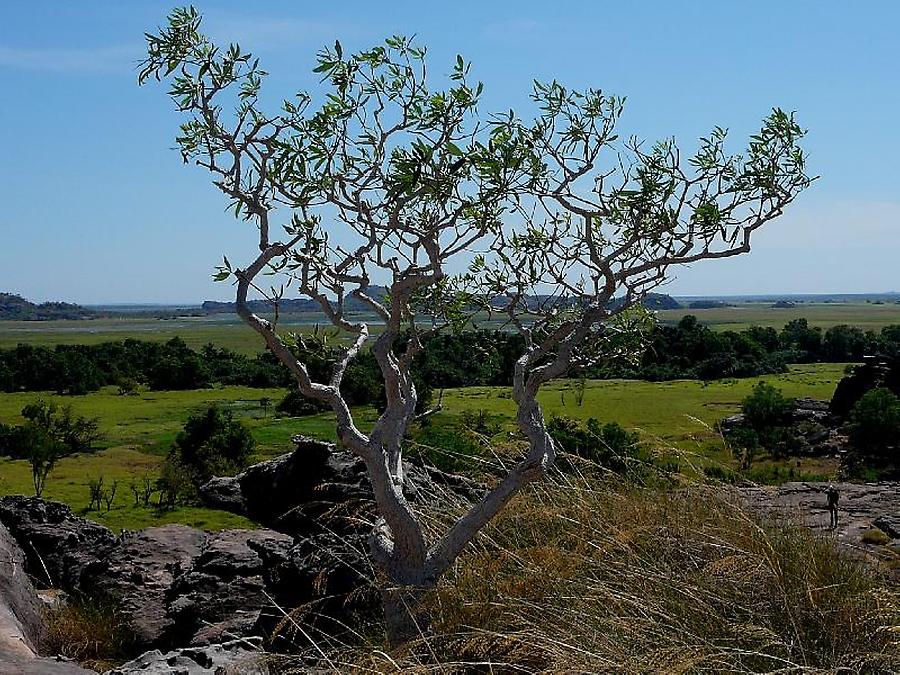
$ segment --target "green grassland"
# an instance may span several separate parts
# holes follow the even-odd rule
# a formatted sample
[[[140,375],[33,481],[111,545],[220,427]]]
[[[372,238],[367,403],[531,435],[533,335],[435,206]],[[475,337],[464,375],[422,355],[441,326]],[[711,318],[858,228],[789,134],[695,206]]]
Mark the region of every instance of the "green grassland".
[[[281,399],[283,390],[231,387],[175,392],[143,392],[134,396],[119,396],[113,386],[84,396],[64,397],[32,393],[0,394],[0,422],[19,423],[21,407],[41,397],[71,405],[76,414],[99,418],[105,438],[96,452],[62,459],[51,475],[44,496],[69,504],[77,511],[117,529],[135,529],[168,522],[180,522],[209,529],[251,525],[248,521],[233,515],[208,509],[183,507],[165,512],[134,506],[128,483],[148,475],[155,476],[169,446],[191,413],[212,403],[226,406],[249,426],[257,443],[257,460],[290,450],[290,436],[299,432],[327,440],[334,440],[332,416],[325,414],[299,419],[277,417],[259,407],[260,398]],[[704,382],[689,380],[660,383],[620,380],[588,381],[579,406],[576,380],[553,382],[539,396],[547,415],[563,415],[584,420],[592,417],[640,431],[643,438],[664,454],[676,456],[687,468],[709,462],[730,462],[728,451],[712,427],[716,421],[736,410],[757,379]],[[445,391],[442,411],[431,419],[435,427],[456,428],[465,413],[486,410],[506,432],[513,430],[514,407],[506,387],[477,387]],[[760,378],[776,385],[788,396],[828,399],[845,368],[842,364],[793,365],[788,373]],[[25,461],[0,460],[0,494],[31,493],[30,469]],[[89,501],[87,481],[102,475],[107,483],[118,478],[119,489],[114,508],[109,512],[85,512]],[[368,407],[356,411],[361,428],[369,428],[376,413]],[[825,470],[817,466],[806,466],[805,471]]]
[[[693,314],[702,322],[714,329],[740,331],[755,325],[780,329],[790,320],[806,317],[810,325],[826,329],[832,326],[844,324],[858,327],[864,330],[878,330],[886,325],[900,324],[900,304],[892,302],[877,303],[857,302],[797,302],[794,308],[773,308],[771,302],[739,302],[732,306],[719,308],[663,310],[658,313],[660,320],[669,323],[675,323],[685,315]]]
[[[55,321],[0,321],[0,348],[10,348],[20,343],[47,346],[58,344],[89,344],[133,338],[163,342],[178,335],[193,349],[209,343],[249,355],[262,351],[263,346],[259,336],[230,314],[215,314],[209,316],[166,319],[142,318],[102,318],[87,320]],[[900,324],[900,304],[886,302],[882,304],[861,302],[800,302],[792,309],[774,309],[769,302],[740,302],[725,308],[663,310],[658,312],[659,321],[673,324],[688,314],[693,314],[702,322],[717,330],[742,330],[752,325],[768,326],[780,329],[791,319],[806,318],[812,326],[826,328],[845,323],[872,331],[891,324]],[[318,324],[325,327],[324,317],[311,314],[287,314],[280,317],[279,326],[283,332],[309,332]],[[476,324],[482,328],[498,327],[499,323],[486,317],[476,317]],[[379,333],[376,323],[372,328],[372,335]]]

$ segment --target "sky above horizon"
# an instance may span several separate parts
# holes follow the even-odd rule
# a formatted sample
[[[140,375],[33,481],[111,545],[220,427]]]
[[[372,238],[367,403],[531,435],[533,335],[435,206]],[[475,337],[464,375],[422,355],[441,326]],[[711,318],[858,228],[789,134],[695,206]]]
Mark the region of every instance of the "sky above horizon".
[[[828,0],[732,2],[712,1],[453,2],[234,2],[217,0],[194,3],[203,14],[205,30],[217,41],[235,41],[256,54],[270,74],[266,86],[280,95],[317,88],[312,72],[316,50],[339,39],[346,51],[372,46],[391,34],[415,34],[427,46],[430,71],[447,74],[458,52],[472,62],[472,75],[486,84],[481,110],[527,109],[532,79],[556,79],[575,88],[593,86],[627,98],[622,131],[652,140],[672,136],[688,151],[716,124],[730,129],[731,150],[739,152],[773,106],[794,111],[808,133],[809,170],[822,177],[781,217],[757,234],[751,255],[684,268],[663,291],[677,295],[900,292],[897,267],[900,256],[900,39],[900,3],[886,1],[851,4]],[[0,203],[0,291],[13,291],[35,301],[58,300],[83,303],[182,302],[230,298],[232,289],[209,278],[224,252],[234,263],[249,258],[255,246],[253,228],[225,212],[226,203],[201,169],[184,166],[173,144],[180,120],[162,86],[137,87],[136,66],[144,51],[143,34],[161,24],[173,4],[153,2],[3,0],[0,6]]]

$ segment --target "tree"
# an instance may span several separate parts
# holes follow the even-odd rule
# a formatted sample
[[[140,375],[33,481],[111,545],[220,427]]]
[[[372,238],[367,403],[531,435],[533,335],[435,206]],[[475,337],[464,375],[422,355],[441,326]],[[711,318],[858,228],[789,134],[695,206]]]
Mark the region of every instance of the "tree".
[[[744,398],[742,405],[742,411],[746,424],[764,439],[775,428],[783,426],[789,422],[793,407],[793,400],[783,396],[782,391],[767,383],[760,381],[754,387],[751,394]]]
[[[177,435],[170,453],[170,459],[186,469],[190,475],[194,486],[198,487],[217,475],[229,475],[237,472],[246,466],[255,446],[255,442],[246,426],[239,421],[234,419],[232,413],[217,406],[212,405],[203,411],[192,415],[188,418],[182,431]]]
[[[753,233],[779,215],[810,182],[799,141],[805,135],[791,114],[775,109],[750,141],[745,157],[725,153],[726,131],[717,126],[685,163],[672,138],[647,147],[636,140],[620,143],[615,128],[625,101],[596,89],[573,91],[556,82],[535,82],[532,98],[537,115],[530,121],[512,112],[484,116],[478,109],[483,84],[472,81],[468,62],[458,56],[444,88],[430,86],[423,49],[405,37],[393,37],[370,49],[347,55],[339,42],[319,53],[314,71],[322,77],[322,97],[298,93],[276,112],[263,112],[259,95],[266,72],[236,44],[221,49],[200,33],[201,16],[192,8],[173,10],[166,25],[147,37],[148,56],[141,66],[138,82],[167,79],[171,98],[185,117],[177,141],[184,161],[207,169],[237,215],[257,227],[259,252],[244,265],[234,266],[226,257],[214,278],[236,283],[236,311],[292,373],[300,392],[331,407],[339,441],[365,461],[381,518],[371,537],[370,553],[381,583],[389,641],[397,644],[419,631],[416,605],[476,535],[524,485],[543,476],[556,456],[537,397],[544,383],[600,358],[613,358],[633,351],[631,309],[664,281],[673,266],[748,253]],[[517,424],[528,447],[525,458],[435,541],[427,541],[419,518],[404,495],[402,440],[419,402],[410,367],[430,335],[464,327],[477,310],[500,315],[524,338],[515,364],[512,388]],[[252,312],[247,299],[252,289],[276,305],[286,292],[313,300],[347,338],[324,381],[316,381],[272,320]],[[359,429],[341,388],[350,361],[368,346],[385,385],[385,406],[369,433]],[[360,302],[384,329],[372,337],[369,320],[347,307]],[[278,278],[264,289],[262,274]]]
[[[23,407],[21,414],[26,421],[24,425],[14,427],[0,426],[0,454],[5,454],[15,459],[26,459],[32,468],[33,485],[36,496],[41,497],[49,476],[59,459],[72,454],[91,450],[94,443],[102,438],[98,420],[74,415],[71,406],[60,407],[52,402],[48,403],[40,399]]]
[[[866,392],[854,405],[850,412],[850,439],[857,456],[882,462],[897,461],[896,447],[900,438],[900,398],[888,389],[877,387]]]

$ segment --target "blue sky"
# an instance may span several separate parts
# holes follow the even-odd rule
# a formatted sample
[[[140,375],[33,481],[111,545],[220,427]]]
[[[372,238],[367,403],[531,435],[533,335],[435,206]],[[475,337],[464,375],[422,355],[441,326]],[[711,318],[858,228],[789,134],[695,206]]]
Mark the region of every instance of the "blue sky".
[[[628,98],[622,131],[651,139],[674,135],[686,149],[716,124],[730,128],[735,152],[773,105],[795,111],[809,133],[810,169],[823,177],[780,219],[758,235],[751,256],[683,269],[666,291],[676,294],[871,292],[899,290],[900,232],[900,2],[779,1],[518,2],[228,2],[217,0],[195,4],[204,14],[207,31],[220,41],[235,40],[258,55],[271,74],[267,87],[279,95],[316,87],[310,71],[317,48],[338,38],[349,49],[369,46],[394,33],[415,34],[428,46],[431,71],[446,74],[457,52],[473,62],[473,73],[486,84],[482,110],[527,109],[532,78],[557,79],[574,87],[596,86]],[[137,88],[135,65],[142,55],[143,33],[162,23],[172,4],[155,2],[3,0],[0,9],[0,286],[37,300],[58,299],[85,303],[194,301],[230,297],[230,288],[210,282],[210,271],[225,252],[236,262],[253,252],[253,232],[224,212],[224,202],[200,170],[183,166],[173,146],[179,120],[161,86]]]

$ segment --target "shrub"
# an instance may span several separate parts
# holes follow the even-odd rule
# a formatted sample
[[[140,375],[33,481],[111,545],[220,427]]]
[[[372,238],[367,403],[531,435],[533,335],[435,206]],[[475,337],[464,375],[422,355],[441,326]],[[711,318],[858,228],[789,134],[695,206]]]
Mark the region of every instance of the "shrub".
[[[792,399],[785,398],[780,390],[764,382],[759,382],[754,387],[751,394],[743,400],[742,407],[745,423],[762,437],[767,436],[775,428],[780,427],[789,422],[793,405]]]
[[[561,449],[565,452],[592,461],[605,468],[623,474],[629,467],[630,461],[639,457],[640,439],[637,433],[629,432],[616,422],[602,424],[592,417],[583,425],[576,421],[565,417],[552,417],[547,426],[547,430]]]
[[[900,434],[900,399],[886,388],[875,388],[864,394],[850,411],[850,439],[856,453],[862,458],[873,459],[880,462],[896,460],[896,453],[891,453],[889,448],[896,447]]]
[[[0,454],[5,454],[15,459],[24,459],[30,462],[35,494],[41,497],[48,477],[58,460],[68,455],[90,450],[95,442],[101,438],[98,420],[74,415],[70,406],[60,407],[53,403],[40,400],[25,406],[21,413],[26,420],[25,424],[18,427],[0,426]]]
[[[249,431],[244,424],[234,419],[232,413],[214,405],[201,412],[190,416],[183,429],[176,438],[170,454],[168,463],[172,464],[172,471],[176,471],[180,465],[188,474],[193,485],[198,487],[216,475],[227,475],[235,473],[247,465],[254,449],[255,443]]]
[[[320,401],[308,398],[295,389],[291,389],[277,405],[275,409],[277,414],[290,417],[303,417],[318,414],[328,410],[327,406]]]

